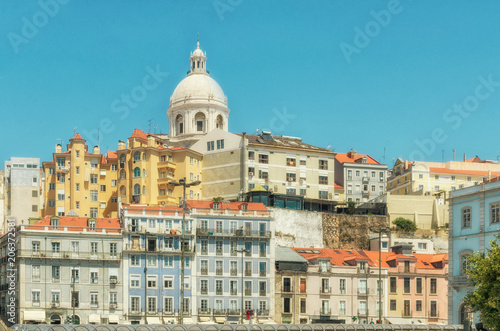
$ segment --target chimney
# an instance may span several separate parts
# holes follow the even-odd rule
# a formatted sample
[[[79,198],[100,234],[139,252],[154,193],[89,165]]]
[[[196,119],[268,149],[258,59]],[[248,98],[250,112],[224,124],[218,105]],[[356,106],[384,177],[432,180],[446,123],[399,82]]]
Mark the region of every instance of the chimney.
[[[357,154],[357,152],[353,149],[351,149],[347,154],[348,157],[352,159],[355,159]]]
[[[61,153],[62,152],[62,148],[61,144],[57,144],[55,148],[55,152],[57,153]]]
[[[126,149],[126,145],[124,141],[119,140],[118,145],[118,150],[122,150]]]
[[[455,155],[456,149],[453,149],[453,161],[455,161]]]
[[[100,148],[98,146],[94,146],[94,154],[96,154],[96,155],[100,154]]]
[[[466,159],[466,153],[464,153],[463,160],[465,163]]]

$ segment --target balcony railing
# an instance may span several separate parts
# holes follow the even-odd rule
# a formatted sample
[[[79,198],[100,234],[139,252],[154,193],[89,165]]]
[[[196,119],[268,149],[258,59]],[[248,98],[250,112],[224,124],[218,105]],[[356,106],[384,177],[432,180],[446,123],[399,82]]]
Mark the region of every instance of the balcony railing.
[[[288,293],[292,292],[292,286],[288,285],[283,285],[283,292]]]
[[[363,184],[365,184],[369,183],[370,179],[369,177],[365,176],[363,176],[362,181]]]
[[[201,268],[200,271],[201,271],[201,275],[208,275],[208,268]]]
[[[240,229],[235,230],[225,229],[205,228],[199,227],[197,229],[197,236],[210,236],[233,237],[257,238],[271,238],[271,231],[250,230]]]
[[[200,292],[202,295],[207,295],[208,293],[208,289],[206,288],[202,288],[201,287]]]
[[[200,253],[201,251],[201,255],[208,255],[208,249],[206,248],[201,248]]]
[[[364,288],[359,288],[358,287],[357,292],[359,296],[364,296],[368,295],[368,289]]]
[[[320,315],[324,316],[328,316],[331,315],[331,309],[327,309],[323,308],[320,311]]]
[[[453,276],[452,279],[452,285],[467,285],[469,283],[468,279],[466,275],[463,275],[459,276]]]
[[[259,296],[263,297],[267,295],[267,291],[265,290],[259,290]]]
[[[230,275],[233,276],[237,276],[237,269],[230,269]]]
[[[364,309],[358,309],[358,316],[368,316],[368,310]]]
[[[237,295],[237,289],[230,289],[230,295]]]
[[[245,276],[252,276],[252,270],[245,270]]]
[[[216,289],[216,295],[222,295],[223,294],[223,290],[221,289]]]
[[[129,315],[139,315],[143,314],[143,310],[141,308],[135,309],[130,308],[129,311]]]
[[[266,257],[266,251],[259,251],[259,257]]]
[[[259,270],[259,276],[262,277],[266,277],[267,273],[266,270]]]
[[[331,294],[332,292],[331,287],[327,287],[321,286],[320,289],[320,293],[323,294]]]
[[[257,316],[269,316],[269,310],[267,309],[261,309],[257,310]]]
[[[103,252],[98,253],[90,252],[78,251],[80,252],[64,251],[40,250],[39,251],[25,250],[17,250],[16,253],[18,257],[35,257],[39,258],[60,259],[74,259],[97,260],[115,260],[117,261],[121,259],[121,253],[115,253],[112,255],[108,252],[103,253]]]
[[[216,249],[216,255],[218,256],[222,256],[223,254],[223,250],[221,249]]]
[[[244,294],[246,296],[251,296],[252,294],[252,290],[250,289],[245,289]]]
[[[240,309],[227,309],[227,315],[235,316],[236,315],[240,315]]]
[[[223,275],[223,269],[216,269],[216,275]]]
[[[415,266],[398,266],[398,273],[415,273],[416,271]]]
[[[412,315],[412,310],[410,309],[404,309],[402,312],[402,317],[411,317]]]
[[[226,314],[226,313],[225,309],[213,309],[213,312],[214,316],[225,316]]]
[[[211,315],[211,309],[209,308],[199,308],[198,311],[198,315]]]

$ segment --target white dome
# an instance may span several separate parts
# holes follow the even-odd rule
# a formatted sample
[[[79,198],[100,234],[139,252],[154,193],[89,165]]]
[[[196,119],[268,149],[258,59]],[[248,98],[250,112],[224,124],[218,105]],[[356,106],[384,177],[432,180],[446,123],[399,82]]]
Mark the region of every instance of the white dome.
[[[170,100],[170,107],[174,107],[183,104],[190,104],[211,103],[218,104],[224,107],[227,107],[227,99],[218,83],[207,74],[201,73],[191,73],[178,84],[173,93]]]

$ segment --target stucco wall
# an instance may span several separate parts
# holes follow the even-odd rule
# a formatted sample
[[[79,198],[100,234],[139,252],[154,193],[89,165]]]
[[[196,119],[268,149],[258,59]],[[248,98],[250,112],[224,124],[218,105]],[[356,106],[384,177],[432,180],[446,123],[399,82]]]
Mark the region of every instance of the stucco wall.
[[[323,248],[323,238],[322,213],[307,211],[276,208],[267,207],[271,211],[275,221],[276,246],[294,247],[298,247],[309,248],[307,247]]]

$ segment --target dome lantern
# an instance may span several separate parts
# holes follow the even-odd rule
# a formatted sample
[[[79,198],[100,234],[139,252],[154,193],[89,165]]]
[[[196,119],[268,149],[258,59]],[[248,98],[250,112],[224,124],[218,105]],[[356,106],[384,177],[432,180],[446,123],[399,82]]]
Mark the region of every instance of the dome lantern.
[[[190,60],[191,65],[190,68],[190,74],[197,73],[207,73],[206,68],[206,53],[205,53],[200,49],[199,44],[199,40],[197,43],[197,49],[193,52],[191,53]]]

